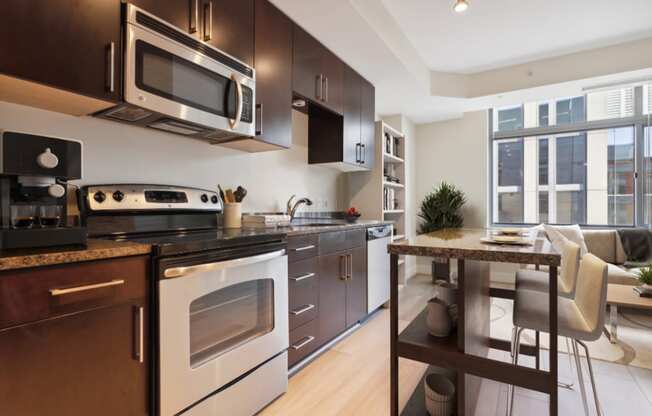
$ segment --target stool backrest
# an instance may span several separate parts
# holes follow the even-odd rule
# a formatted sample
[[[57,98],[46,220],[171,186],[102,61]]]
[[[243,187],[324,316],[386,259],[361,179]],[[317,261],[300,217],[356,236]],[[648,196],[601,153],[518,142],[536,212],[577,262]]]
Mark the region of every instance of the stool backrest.
[[[587,341],[599,339],[604,325],[607,293],[607,263],[592,254],[589,253],[583,256],[579,269],[575,299],[577,305],[584,318],[588,323],[592,339],[587,339]]]
[[[559,291],[569,295],[572,298],[575,294],[577,283],[580,260],[580,254],[581,250],[579,245],[569,240],[564,238],[561,243],[562,247],[562,252],[560,276],[561,284]]]

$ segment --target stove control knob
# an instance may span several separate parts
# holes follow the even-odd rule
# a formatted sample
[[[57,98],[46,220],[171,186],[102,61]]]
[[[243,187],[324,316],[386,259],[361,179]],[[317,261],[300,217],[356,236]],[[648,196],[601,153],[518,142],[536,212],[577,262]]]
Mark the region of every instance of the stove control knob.
[[[59,160],[57,156],[52,152],[50,148],[46,148],[43,152],[38,155],[36,159],[38,165],[43,168],[48,169],[53,169],[59,164]]]
[[[65,189],[62,185],[58,184],[53,184],[48,187],[48,193],[51,197],[56,198],[60,198],[64,196],[65,194]]]
[[[116,190],[112,195],[114,200],[118,202],[121,202],[124,198],[124,193],[118,190]]]
[[[104,192],[100,191],[98,191],[94,193],[93,198],[96,202],[101,203],[105,201],[106,200],[106,196]]]
[[[200,198],[202,202],[206,203],[207,201],[208,203],[208,198],[207,194],[202,194]]]
[[[211,202],[214,204],[217,204],[218,200],[218,197],[215,195],[214,194],[211,198]]]

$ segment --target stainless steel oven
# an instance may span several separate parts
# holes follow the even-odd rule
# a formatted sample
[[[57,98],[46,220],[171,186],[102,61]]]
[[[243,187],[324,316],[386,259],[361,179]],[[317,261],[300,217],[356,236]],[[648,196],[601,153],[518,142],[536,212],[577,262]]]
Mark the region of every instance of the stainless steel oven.
[[[254,111],[255,99],[255,74],[254,69],[223,52],[191,36],[162,20],[128,3],[125,14],[123,90],[124,102],[111,109],[101,112],[98,116],[206,140],[217,143],[255,135]]]
[[[160,415],[167,416],[182,414],[195,416],[224,415],[252,415],[287,389],[288,308],[287,257],[284,249],[258,254],[225,260],[210,261],[205,253],[182,258],[173,258],[161,261],[159,284],[159,321]]]

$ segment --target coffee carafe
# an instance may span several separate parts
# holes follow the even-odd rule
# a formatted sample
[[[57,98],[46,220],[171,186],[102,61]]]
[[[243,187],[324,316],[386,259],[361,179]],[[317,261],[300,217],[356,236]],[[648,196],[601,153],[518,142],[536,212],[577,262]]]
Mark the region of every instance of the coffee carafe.
[[[82,173],[82,145],[78,141],[10,131],[0,131],[0,249],[48,247],[86,244],[86,228],[80,226],[79,222],[68,217],[68,180],[81,179]]]

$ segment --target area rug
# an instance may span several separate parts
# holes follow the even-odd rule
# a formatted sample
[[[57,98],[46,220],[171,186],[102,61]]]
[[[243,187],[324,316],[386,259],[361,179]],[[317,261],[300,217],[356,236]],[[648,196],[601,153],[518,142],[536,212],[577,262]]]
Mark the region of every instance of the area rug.
[[[592,359],[597,359],[609,362],[638,367],[652,369],[652,315],[645,314],[634,311],[619,311],[618,322],[618,343],[612,344],[607,337],[603,334],[600,339],[594,342],[587,343]],[[505,299],[492,298],[491,319],[491,336],[496,338],[509,340],[511,338],[513,301]],[[524,331],[522,340],[527,344],[534,344],[535,336],[533,331]],[[542,349],[549,349],[549,337],[543,333],[540,338]],[[566,343],[564,339],[560,338],[558,344],[560,352],[567,353]]]

